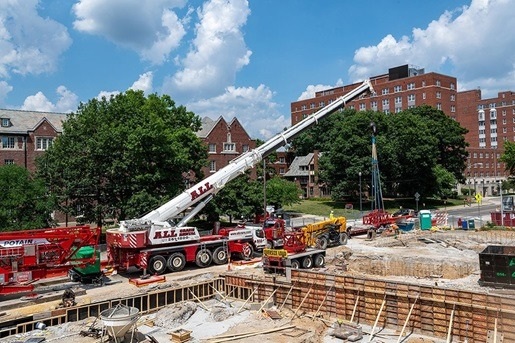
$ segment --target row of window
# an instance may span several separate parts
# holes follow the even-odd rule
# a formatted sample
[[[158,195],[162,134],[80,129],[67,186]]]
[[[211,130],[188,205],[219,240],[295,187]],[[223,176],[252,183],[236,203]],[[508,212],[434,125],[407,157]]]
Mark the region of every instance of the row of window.
[[[3,149],[21,149],[24,147],[17,146],[18,137],[14,136],[2,136],[1,139],[1,144],[0,148]],[[37,137],[36,140],[36,150],[43,151],[47,150],[52,144],[53,142],[53,137]]]
[[[499,105],[500,107],[509,106],[515,105],[515,99],[511,101],[511,104],[507,104],[509,103],[505,101],[501,101],[500,105]],[[493,102],[494,103],[488,103],[488,108],[492,109],[494,109],[497,107],[497,103]],[[482,110],[486,108],[487,109],[487,105],[483,104],[479,104],[478,106],[478,110]],[[503,95],[504,97],[504,94]]]
[[[236,144],[231,142],[224,142],[222,148],[222,153],[236,153]],[[214,143],[209,143],[208,148],[208,152],[211,153],[217,153],[217,145]],[[247,144],[243,144],[242,147],[242,153],[249,151],[249,145]]]
[[[209,170],[212,174],[213,173],[217,171],[217,168],[216,161],[212,160],[210,161],[209,162]],[[285,168],[281,168],[283,167],[279,168],[279,174],[281,175],[285,174],[286,171]]]

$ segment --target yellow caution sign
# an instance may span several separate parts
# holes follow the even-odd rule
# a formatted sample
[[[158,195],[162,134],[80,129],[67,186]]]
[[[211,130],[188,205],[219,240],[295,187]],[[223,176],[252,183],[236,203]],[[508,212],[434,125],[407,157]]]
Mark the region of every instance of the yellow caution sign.
[[[475,195],[476,202],[479,204],[482,202],[482,198],[483,198],[481,194],[479,194],[479,193]]]
[[[282,249],[264,249],[263,251],[263,255],[268,256],[274,256],[283,257],[287,257],[288,253],[286,250]]]

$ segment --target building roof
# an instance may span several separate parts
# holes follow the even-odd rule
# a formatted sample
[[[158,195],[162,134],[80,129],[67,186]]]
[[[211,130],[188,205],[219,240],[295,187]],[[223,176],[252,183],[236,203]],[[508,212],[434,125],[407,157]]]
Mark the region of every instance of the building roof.
[[[314,154],[312,153],[307,154],[309,155],[303,156],[299,156],[295,157],[290,166],[288,171],[282,176],[287,177],[292,177],[309,176],[309,167],[305,170],[303,170],[299,169],[303,166],[308,166],[311,162],[313,160]]]
[[[46,120],[53,127],[56,132],[63,132],[62,124],[67,118],[67,114],[60,113],[29,111],[5,109],[0,109],[0,119],[9,119],[12,125],[8,127],[1,127],[0,129],[3,133],[20,134],[26,134],[37,129],[40,125],[40,124]]]
[[[222,118],[222,120],[224,119],[220,116],[216,121],[210,118],[211,117],[206,117],[202,118],[202,126],[200,130],[196,133],[198,137],[203,138],[209,137],[208,136],[211,131]]]

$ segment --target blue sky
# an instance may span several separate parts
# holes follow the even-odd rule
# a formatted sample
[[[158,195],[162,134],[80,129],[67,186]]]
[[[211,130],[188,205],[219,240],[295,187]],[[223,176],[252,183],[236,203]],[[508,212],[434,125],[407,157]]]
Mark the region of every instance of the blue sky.
[[[458,90],[482,88],[483,98],[493,97],[500,91],[515,89],[515,2],[511,0],[459,0],[437,1],[407,0],[327,0],[323,1],[305,0],[151,0],[5,0],[0,2],[0,108],[63,112],[75,111],[79,103],[130,89],[140,89],[148,93],[169,94],[174,100],[200,116],[238,118],[253,138],[266,139],[290,125],[290,102],[313,96],[315,91],[350,83],[387,72],[388,68],[408,63],[432,71],[458,77]]]

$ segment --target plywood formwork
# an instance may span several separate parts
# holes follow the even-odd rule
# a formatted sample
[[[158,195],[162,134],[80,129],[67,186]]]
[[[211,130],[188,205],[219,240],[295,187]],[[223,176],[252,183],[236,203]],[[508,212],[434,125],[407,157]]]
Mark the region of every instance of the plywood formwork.
[[[455,340],[467,340],[471,342],[485,342],[489,334],[493,332],[497,322],[497,332],[502,333],[505,341],[515,341],[515,300],[512,295],[494,295],[483,293],[398,282],[301,270],[293,270],[291,280],[270,278],[247,280],[251,287],[259,286],[260,290],[255,301],[264,301],[274,290],[276,305],[284,304],[296,312],[316,313],[327,317],[348,320],[369,325],[377,324],[378,328],[387,327],[400,331],[405,324],[407,332],[413,332],[434,337],[443,338],[451,336]],[[325,306],[320,306],[322,301]]]

